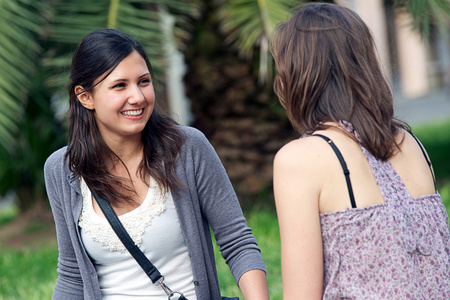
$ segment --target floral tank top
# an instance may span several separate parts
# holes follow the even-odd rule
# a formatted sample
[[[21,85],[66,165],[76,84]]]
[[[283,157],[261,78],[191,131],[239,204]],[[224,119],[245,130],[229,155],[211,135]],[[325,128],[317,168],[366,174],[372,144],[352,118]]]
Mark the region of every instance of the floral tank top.
[[[440,195],[437,193],[416,198],[412,198],[400,177],[390,163],[378,160],[361,146],[371,168],[386,203],[359,208],[353,208],[335,212],[320,214],[323,244],[324,266],[324,282],[323,299],[450,299],[450,237],[448,216]],[[345,123],[347,131],[352,131],[351,124]]]

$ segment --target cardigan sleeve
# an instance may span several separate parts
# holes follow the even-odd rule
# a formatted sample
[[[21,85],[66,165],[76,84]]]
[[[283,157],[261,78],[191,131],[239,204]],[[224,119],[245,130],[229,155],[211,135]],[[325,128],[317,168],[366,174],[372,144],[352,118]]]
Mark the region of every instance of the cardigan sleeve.
[[[53,299],[83,299],[83,283],[72,243],[69,235],[67,214],[71,214],[66,209],[62,202],[64,198],[63,195],[63,187],[65,178],[61,170],[63,157],[62,150],[60,150],[49,157],[44,166],[45,183],[48,197],[52,211],[55,223],[59,254],[58,261],[58,276],[53,295]]]
[[[260,269],[265,271],[265,268],[259,247],[250,227],[248,227],[236,195],[225,169],[212,146],[206,138],[200,131],[193,129],[193,134],[188,136],[187,144],[191,145],[197,192],[203,214],[213,231],[216,240],[222,255],[229,267],[237,283],[242,275],[246,272],[253,269]]]

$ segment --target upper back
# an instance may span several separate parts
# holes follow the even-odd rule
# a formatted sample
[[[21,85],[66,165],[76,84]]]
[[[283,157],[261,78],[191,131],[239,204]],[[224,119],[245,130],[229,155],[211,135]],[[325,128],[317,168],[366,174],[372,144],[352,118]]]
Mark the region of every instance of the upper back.
[[[380,161],[345,134],[331,130],[322,132],[333,140],[341,152],[348,166],[357,209],[347,209],[350,205],[349,195],[343,174],[336,156],[327,144],[330,154],[323,158],[329,163],[329,175],[324,182],[319,200],[320,218],[323,246],[324,270],[324,286],[323,299],[347,298],[352,299],[447,299],[450,295],[450,235],[447,214],[441,198],[434,189],[434,180],[426,159],[418,143],[413,136],[401,129],[396,138],[400,148],[388,162]]]
[[[332,140],[340,151],[348,167],[352,187],[357,207],[363,207],[386,202],[382,191],[383,187],[378,185],[373,172],[381,174],[388,172],[399,175],[410,195],[414,198],[435,193],[433,176],[419,145],[410,134],[401,129],[396,137],[397,143],[401,146],[386,164],[375,159],[367,150],[363,150],[357,142],[341,131],[334,129],[322,130],[314,133],[326,135]],[[328,212],[344,210],[350,206],[349,193],[343,172],[336,155],[326,143],[322,141],[323,146],[330,149],[321,149],[328,154],[322,158],[328,163],[322,164],[324,177],[319,200],[319,212]],[[393,166],[392,170],[389,165]]]

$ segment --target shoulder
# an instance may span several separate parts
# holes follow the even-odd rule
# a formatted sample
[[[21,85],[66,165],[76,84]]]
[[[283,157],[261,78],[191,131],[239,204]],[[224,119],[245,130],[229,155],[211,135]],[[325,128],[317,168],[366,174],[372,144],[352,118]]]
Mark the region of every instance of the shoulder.
[[[67,178],[71,173],[66,162],[65,155],[67,151],[67,147],[63,147],[50,155],[46,161],[44,165],[44,175],[47,192],[49,195],[54,193],[61,185],[62,179]],[[52,201],[53,197],[50,197],[49,200]]]
[[[66,146],[57,150],[50,155],[47,159],[44,165],[44,170],[47,171],[48,171],[55,168],[55,167],[63,165],[65,162],[65,155],[67,151],[67,146]]]
[[[178,127],[185,137],[187,141],[187,142],[199,140],[206,139],[205,135],[199,130],[196,128],[188,126],[184,126],[180,125]]]
[[[418,138],[414,136],[409,132],[405,130],[400,128],[395,138],[398,145],[399,144],[400,145],[400,149],[403,151],[411,151],[420,150],[420,146],[418,145],[422,145]]]
[[[181,125],[178,127],[182,133],[184,137],[184,146],[185,150],[191,149],[195,149],[196,151],[212,147],[210,143],[204,134],[199,130],[193,127],[185,126],[181,126]]]
[[[400,158],[411,159],[413,160],[417,158],[420,162],[425,161],[425,157],[429,159],[428,155],[424,147],[417,137],[414,136],[409,132],[403,129],[400,129],[395,138],[396,142],[399,146],[400,151],[394,154],[394,157],[390,160],[395,160]]]
[[[397,144],[399,144],[400,150],[395,153],[389,160],[392,165],[403,181],[410,193],[414,198],[426,194],[431,194],[435,192],[433,175],[427,161],[429,158],[424,147],[421,150],[420,141],[415,139],[410,133],[402,129],[399,132],[396,137]]]
[[[183,146],[181,147],[181,151],[180,153],[182,160],[192,160],[198,162],[200,162],[209,157],[215,154],[215,150],[201,131],[195,128],[187,126],[181,126],[180,124],[179,128],[184,138]]]
[[[275,156],[274,163],[274,167],[290,168],[305,167],[315,167],[329,155],[329,147],[325,141],[321,138],[312,136],[308,136],[290,142],[280,149]]]

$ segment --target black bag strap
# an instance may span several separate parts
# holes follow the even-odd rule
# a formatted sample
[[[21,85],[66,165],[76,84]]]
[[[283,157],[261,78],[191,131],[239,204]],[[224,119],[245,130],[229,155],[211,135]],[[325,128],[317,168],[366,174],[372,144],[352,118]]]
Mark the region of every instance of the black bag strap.
[[[150,279],[154,284],[160,284],[162,288],[168,296],[169,300],[175,293],[180,294],[179,300],[187,300],[182,293],[171,290],[168,286],[164,284],[164,278],[159,271],[136,245],[120,221],[109,202],[99,196],[91,190],[91,192],[109,223],[114,231],[122,242],[123,244],[133,257],[138,263]]]
[[[345,161],[341,153],[337,147],[330,138],[320,134],[314,134],[311,136],[316,136],[320,137],[326,141],[331,147],[335,153],[340,163],[344,173],[346,181],[348,191],[352,208],[357,208],[356,203],[354,197],[353,191],[350,178],[350,173],[348,169]]]

